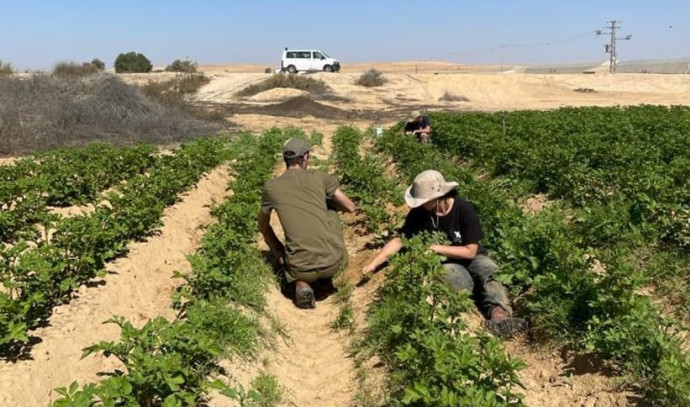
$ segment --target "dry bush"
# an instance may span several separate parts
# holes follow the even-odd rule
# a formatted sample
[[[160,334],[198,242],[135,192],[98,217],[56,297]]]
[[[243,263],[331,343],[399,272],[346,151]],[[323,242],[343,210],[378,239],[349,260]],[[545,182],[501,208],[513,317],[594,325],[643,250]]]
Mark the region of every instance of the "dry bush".
[[[267,67],[264,69],[264,73],[269,74],[273,73],[274,69],[270,67]]]
[[[82,77],[95,74],[101,71],[96,65],[89,63],[80,64],[73,62],[58,62],[54,67],[52,73],[56,76],[66,78],[73,78]]]
[[[98,58],[94,58],[89,64],[95,67],[99,70],[101,71],[105,70],[105,63],[99,59]]]
[[[167,106],[181,106],[185,105],[190,101],[191,95],[195,94],[201,87],[209,83],[210,79],[202,74],[184,74],[165,81],[150,81],[142,87],[144,94],[150,99]]]
[[[452,102],[469,102],[469,100],[466,96],[458,95],[447,91],[437,100],[441,101]]]
[[[368,87],[374,87],[381,86],[389,80],[383,76],[383,73],[372,68],[367,71],[361,75],[355,83],[358,85]]]
[[[13,69],[11,65],[11,63],[4,63],[1,59],[0,62],[0,76],[7,76],[13,74]]]
[[[84,145],[96,141],[118,144],[126,144],[144,141],[155,143],[170,143],[216,132],[219,125],[197,120],[179,106],[165,106],[146,97],[141,90],[125,83],[116,76],[106,74],[67,79],[51,75],[37,75],[26,78],[0,77],[0,154],[23,153],[60,147]]]
[[[259,83],[251,85],[239,91],[236,95],[243,97],[252,96],[265,91],[276,88],[292,88],[306,91],[312,94],[321,95],[331,90],[326,83],[321,80],[293,74],[274,74],[269,78]]]
[[[198,66],[196,62],[193,62],[187,59],[183,60],[176,59],[176,60],[166,67],[164,71],[173,72],[192,73],[196,73]]]

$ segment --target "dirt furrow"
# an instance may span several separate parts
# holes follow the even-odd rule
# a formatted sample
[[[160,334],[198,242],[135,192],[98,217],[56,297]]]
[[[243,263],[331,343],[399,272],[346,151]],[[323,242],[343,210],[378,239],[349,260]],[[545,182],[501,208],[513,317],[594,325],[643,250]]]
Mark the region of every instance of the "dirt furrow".
[[[102,324],[114,315],[122,316],[139,326],[149,319],[159,316],[171,319],[175,317],[175,312],[170,308],[172,292],[182,281],[171,277],[174,270],[184,273],[191,271],[186,256],[193,253],[198,246],[205,227],[212,221],[209,204],[214,200],[221,201],[225,195],[229,176],[228,166],[224,165],[210,172],[199,181],[196,188],[183,196],[181,202],[165,210],[162,227],[160,233],[144,242],[129,244],[130,253],[107,266],[108,275],[100,283],[81,287],[74,300],[68,304],[56,308],[47,326],[31,333],[41,340],[32,348],[31,359],[14,362],[1,362],[0,367],[0,406],[44,406],[57,397],[54,388],[67,385],[77,379],[80,383],[99,380],[97,373],[119,367],[117,361],[98,355],[93,355],[80,360],[83,348],[101,341],[117,340],[120,331],[114,324]]]
[[[318,303],[317,308],[310,310],[297,309],[291,301],[283,296],[275,287],[268,294],[269,312],[283,324],[289,338],[279,340],[275,347],[275,351],[270,356],[267,371],[277,377],[279,382],[287,390],[287,398],[291,404],[298,407],[321,406],[325,407],[350,406],[354,393],[354,368],[353,361],[346,353],[347,339],[341,335],[333,332],[330,325],[338,311],[331,298]]]
[[[285,391],[285,401],[287,405],[298,407],[320,406],[325,407],[345,407],[351,405],[355,392],[355,375],[354,362],[347,352],[348,339],[342,334],[334,332],[330,327],[339,310],[332,297],[317,302],[316,308],[305,310],[296,308],[291,299],[285,297],[276,286],[272,286],[266,294],[267,300],[267,313],[279,321],[283,328],[284,336],[277,339],[275,344],[270,349],[266,349],[259,358],[261,367],[256,364],[240,366],[229,361],[223,363],[231,377],[246,388],[250,380],[262,370],[276,377],[280,385]],[[271,224],[279,238],[284,239],[284,234],[276,213],[272,214]],[[208,405],[215,406],[228,406],[228,399],[212,395]],[[286,169],[282,162],[276,165],[274,176],[282,174]],[[315,154],[320,160],[327,156],[322,148],[317,148]],[[261,238],[258,244],[263,251],[269,249]],[[324,138],[324,145],[330,146],[329,135]]]

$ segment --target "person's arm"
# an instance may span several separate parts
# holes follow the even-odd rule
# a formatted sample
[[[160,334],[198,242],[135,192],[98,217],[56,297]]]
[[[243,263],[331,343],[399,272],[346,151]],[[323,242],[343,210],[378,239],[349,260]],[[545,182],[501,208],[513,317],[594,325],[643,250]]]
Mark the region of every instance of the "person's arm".
[[[430,134],[431,132],[430,121],[427,117],[423,117],[422,121],[422,125],[421,128],[415,131],[414,134]]]
[[[270,211],[268,214],[261,210],[260,209],[258,217],[258,222],[259,230],[270,249],[278,258],[282,258],[284,254],[285,250],[283,243],[279,240],[270,224]]]
[[[412,122],[408,122],[403,129],[403,134],[406,135],[414,134],[414,132],[412,128]]]
[[[363,267],[362,272],[363,275],[366,275],[374,271],[390,257],[396,254],[403,248],[403,244],[401,239],[397,237],[388,242],[372,260],[368,264]]]
[[[415,131],[415,134],[429,134],[431,133],[431,129],[430,125],[426,125],[428,126],[422,128]]]
[[[352,200],[348,197],[338,188],[333,192],[332,199],[333,203],[335,203],[338,208],[346,212],[350,212],[350,213],[355,211],[356,207]]]
[[[459,246],[441,245],[435,244],[430,246],[430,250],[442,256],[444,256],[450,259],[474,259],[478,252],[479,248],[479,244],[470,244],[463,246]]]

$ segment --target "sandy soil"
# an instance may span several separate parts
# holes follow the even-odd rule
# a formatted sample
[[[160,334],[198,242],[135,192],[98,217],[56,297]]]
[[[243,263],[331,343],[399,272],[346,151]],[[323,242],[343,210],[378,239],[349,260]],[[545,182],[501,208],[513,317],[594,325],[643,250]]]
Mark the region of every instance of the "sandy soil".
[[[562,352],[531,349],[521,338],[505,342],[508,353],[521,359],[528,364],[527,368],[517,374],[525,387],[523,392],[526,404],[533,407],[560,406],[605,407],[622,407],[636,404],[640,397],[633,393],[618,388],[615,376],[598,362],[595,358],[587,355],[575,356],[563,351]]]
[[[584,75],[568,74],[558,75],[470,73],[459,71],[439,71],[435,73],[402,73],[393,65],[386,65],[392,72],[384,74],[389,81],[381,87],[367,88],[354,84],[360,73],[342,73],[336,74],[320,73],[309,75],[324,81],[332,88],[335,95],[349,99],[349,102],[332,102],[339,107],[351,110],[400,106],[481,110],[548,109],[562,106],[617,105],[648,103],[669,105],[674,104],[690,104],[690,75],[613,74]],[[245,86],[269,77],[265,74],[237,73],[213,73],[211,82],[200,90],[198,97],[200,101],[231,102],[240,100],[233,94]],[[445,92],[466,97],[469,102],[438,102]],[[587,92],[575,91],[579,89],[592,90]],[[269,96],[261,100],[270,101]]]
[[[54,388],[68,385],[75,379],[82,383],[99,380],[97,373],[118,367],[118,361],[97,355],[80,360],[83,348],[103,340],[115,340],[119,338],[119,330],[114,324],[102,324],[114,315],[122,316],[139,326],[149,319],[162,316],[171,320],[176,315],[170,307],[172,292],[182,281],[171,277],[173,271],[189,272],[191,268],[185,256],[194,252],[200,241],[204,228],[211,220],[209,204],[214,200],[222,200],[225,194],[229,175],[225,165],[209,173],[197,184],[197,188],[187,193],[179,203],[166,209],[163,219],[164,224],[160,233],[144,242],[129,244],[130,253],[107,266],[108,275],[100,283],[81,287],[75,299],[68,304],[56,308],[47,327],[34,330],[31,334],[41,341],[32,348],[30,359],[14,362],[0,361],[0,406],[44,406],[57,397]]]

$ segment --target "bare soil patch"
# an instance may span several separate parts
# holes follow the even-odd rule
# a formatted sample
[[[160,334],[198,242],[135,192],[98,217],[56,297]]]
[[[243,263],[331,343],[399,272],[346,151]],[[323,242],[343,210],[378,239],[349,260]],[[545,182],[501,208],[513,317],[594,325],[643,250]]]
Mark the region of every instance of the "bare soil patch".
[[[602,366],[596,358],[586,355],[575,356],[565,351],[558,351],[536,350],[520,339],[505,342],[506,349],[512,356],[520,358],[528,364],[527,368],[517,374],[525,387],[524,391],[526,404],[533,407],[568,406],[599,407],[623,407],[631,405],[637,405],[638,396],[633,392],[620,388],[613,372]]]

